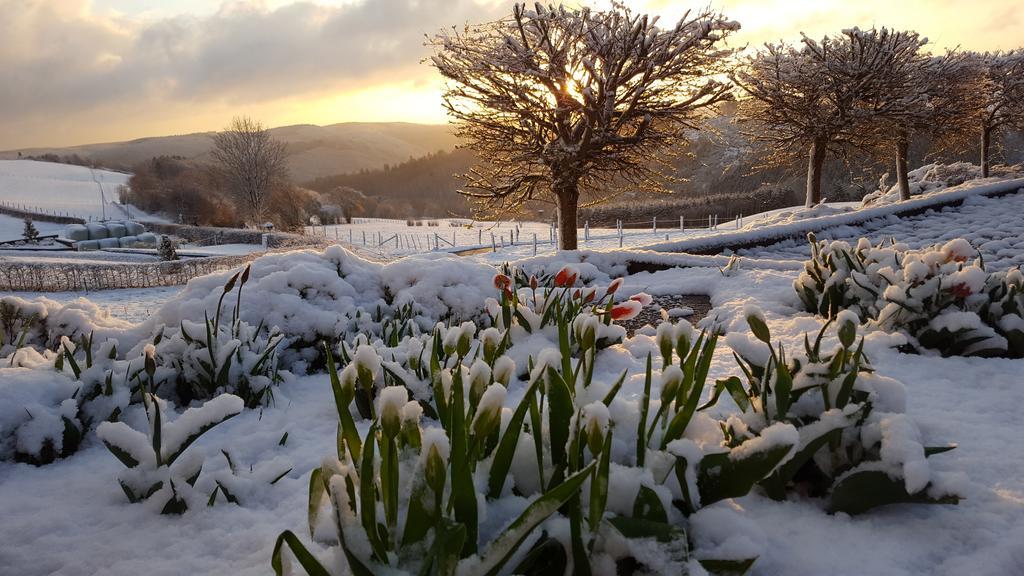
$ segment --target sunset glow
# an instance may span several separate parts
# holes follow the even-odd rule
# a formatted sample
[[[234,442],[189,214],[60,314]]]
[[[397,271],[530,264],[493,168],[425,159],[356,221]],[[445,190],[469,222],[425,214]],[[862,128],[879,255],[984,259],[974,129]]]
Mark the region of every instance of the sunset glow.
[[[366,121],[445,122],[436,72],[420,61],[428,55],[423,36],[456,23],[488,20],[506,15],[512,3],[460,0],[456,2],[387,0],[292,2],[288,0],[228,2],[193,0],[171,3],[154,0],[62,0],[58,2],[5,2],[6,17],[0,23],[0,83],[9,89],[0,95],[0,149],[77,144],[217,129],[239,111],[253,115],[272,125]],[[740,48],[774,40],[798,41],[801,31],[815,38],[853,25],[913,28],[928,36],[935,51],[959,46],[977,51],[1012,47],[1024,22],[1024,5],[1012,0],[860,1],[723,0],[711,5],[743,25],[731,44]],[[635,10],[658,14],[667,22],[679,17],[689,4],[667,0],[628,1]]]

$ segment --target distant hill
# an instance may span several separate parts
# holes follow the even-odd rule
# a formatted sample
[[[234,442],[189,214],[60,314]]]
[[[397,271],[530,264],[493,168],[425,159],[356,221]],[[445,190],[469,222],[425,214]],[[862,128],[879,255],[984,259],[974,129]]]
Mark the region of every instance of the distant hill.
[[[305,181],[324,176],[377,169],[441,151],[453,150],[457,142],[448,126],[404,123],[357,123],[353,122],[326,126],[296,125],[275,128],[271,130],[275,137],[289,144],[291,155],[289,163],[294,181]],[[210,153],[212,132],[181,135],[142,138],[125,142],[105,143],[59,148],[36,148],[0,152],[0,159],[16,159],[19,152],[24,156],[37,156],[45,154],[76,155],[110,168],[127,169],[137,163],[158,156],[176,156],[191,160],[204,160]]]
[[[477,160],[471,150],[460,149],[448,152],[438,152],[380,169],[360,171],[317,178],[304,183],[307,188],[323,193],[342,187],[355,189],[386,207],[385,211],[370,215],[417,216],[470,215],[470,206],[466,198],[456,192],[463,182],[456,175],[466,173]]]

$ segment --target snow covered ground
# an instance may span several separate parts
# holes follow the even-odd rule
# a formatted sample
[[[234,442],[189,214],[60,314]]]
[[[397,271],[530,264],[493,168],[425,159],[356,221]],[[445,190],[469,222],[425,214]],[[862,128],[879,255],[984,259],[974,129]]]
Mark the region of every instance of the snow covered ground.
[[[556,234],[549,223],[522,221],[507,221],[491,222],[462,219],[424,220],[423,226],[409,226],[405,220],[389,219],[357,219],[350,224],[307,227],[307,233],[314,234],[336,241],[373,255],[379,259],[393,259],[408,255],[433,251],[450,252],[472,251],[475,258],[493,263],[515,260],[534,255],[550,255],[556,252],[553,242]],[[586,224],[577,231],[580,249],[606,249],[629,248],[673,240],[737,229],[739,223],[735,221],[720,222],[716,230],[701,228],[680,229],[678,220],[659,221],[656,232],[653,221],[648,228],[624,228],[620,243],[620,235],[615,228],[590,228],[588,238]],[[759,220],[763,216],[770,216],[773,212],[744,219],[744,224]],[[425,222],[437,222],[438,226],[427,226]],[[534,253],[534,236],[538,242]]]
[[[0,202],[31,211],[73,216],[88,220],[152,217],[132,208],[119,205],[118,188],[127,184],[130,175],[122,173],[64,164],[24,160],[0,160]]]
[[[262,487],[243,505],[224,503],[194,507],[180,517],[162,516],[144,505],[128,503],[115,479],[123,467],[91,433],[78,453],[43,467],[0,461],[0,566],[14,574],[267,574],[275,537],[284,530],[294,530],[320,560],[341,565],[339,550],[309,543],[306,513],[310,472],[336,450],[336,417],[329,378],[322,373],[289,378],[276,389],[273,406],[247,411],[206,433],[195,445],[209,456],[197,488],[209,495],[215,477],[229,466],[218,450],[227,449],[242,466],[279,465],[291,469],[280,482]],[[909,355],[898,351],[902,338],[875,331],[866,338],[865,351],[877,373],[904,383],[907,409],[928,445],[958,444],[956,450],[929,458],[925,475],[964,496],[958,505],[899,504],[854,516],[825,513],[821,499],[791,494],[785,502],[772,500],[757,492],[707,508],[739,516],[756,529],[736,535],[742,546],[759,551],[752,575],[1024,575],[1024,443],[1018,441],[1024,360]],[[312,251],[270,255],[256,262],[244,319],[268,319],[313,341],[320,330],[339,330],[355,306],[370,306],[385,294],[417,301],[435,313],[483,307],[483,298],[496,295],[486,262],[523,258],[522,265],[554,272],[564,260],[575,260],[585,280],[603,285],[622,273],[626,255],[612,251],[532,258],[532,245],[464,258],[433,254],[380,265],[337,255],[337,261]],[[618,295],[708,294],[714,307],[710,316],[728,332],[747,333],[745,316],[750,305],[762,307],[773,338],[790,350],[802,350],[804,333],[818,331],[824,320],[803,311],[792,285],[806,252],[805,243],[789,241],[743,252],[748,262],[730,275],[719,272],[717,264],[634,274],[626,278]],[[963,205],[903,218],[887,217],[818,233],[819,238],[895,237],[917,247],[961,236],[971,239],[993,269],[1003,269],[1024,262],[1024,193],[994,198],[970,198]],[[226,274],[194,280],[187,288],[95,293],[88,297],[113,315],[143,324],[122,331],[122,345],[129,346],[156,323],[202,322],[202,312],[215,304]],[[652,328],[600,353],[594,381],[607,388],[624,368],[628,375],[611,416],[622,436],[637,419],[646,354],[659,352]],[[488,510],[482,525],[485,536],[496,535],[505,520],[524,506],[522,498],[510,496]],[[738,373],[729,346],[721,342],[711,364],[709,382]],[[727,394],[709,412],[721,418],[739,411]],[[553,344],[539,334],[521,345],[536,352]],[[618,237],[600,240],[595,230],[592,248],[617,248]],[[510,385],[506,407],[522,396],[524,383]],[[397,224],[365,223],[379,231],[400,230]],[[776,213],[776,222],[790,225],[803,219]],[[475,240],[476,229],[456,229],[468,242]],[[526,224],[519,234],[533,234],[536,229]],[[546,526],[566,533],[564,523]],[[144,422],[137,410],[129,420]],[[62,303],[73,295],[55,295]],[[360,433],[369,423],[358,421]]]
[[[874,244],[894,237],[916,249],[942,243],[954,238],[965,238],[983,253],[987,269],[1006,269],[1024,264],[1024,192],[998,198],[976,197],[967,199],[960,207],[946,207],[920,215],[877,219],[858,226],[840,226],[817,234],[819,239],[855,241],[861,237],[868,237]],[[742,250],[740,256],[783,258],[803,260],[809,256],[809,247],[806,241],[788,240],[768,246]]]
[[[288,528],[300,534],[304,526],[309,471],[334,450],[336,420],[327,376],[312,374],[281,385],[274,407],[246,412],[211,431],[198,442],[210,456],[208,472],[224,471],[228,463],[213,455],[226,448],[241,463],[276,463],[292,469],[282,481],[261,491],[258,498],[242,506],[230,504],[196,508],[179,517],[160,516],[146,507],[127,503],[114,480],[121,466],[94,437],[73,457],[38,469],[25,464],[0,463],[0,559],[15,574],[155,574],[206,573],[267,574],[270,550],[278,533]],[[1018,407],[1024,404],[1024,390],[1017,376],[1024,365],[1022,360],[945,359],[901,354],[892,348],[895,339],[878,333],[868,339],[867,352],[879,373],[902,380],[907,388],[908,413],[915,419],[930,444],[958,443],[955,451],[931,458],[932,475],[948,475],[966,498],[958,505],[896,505],[855,517],[825,514],[817,500],[796,498],[780,503],[755,494],[722,504],[760,527],[765,546],[752,574],[921,575],[1003,575],[1024,573],[1024,558],[1019,543],[1024,535],[1024,477],[1019,472],[1024,444],[1012,440],[1017,436]],[[720,320],[733,327],[747,304],[763,305],[773,335],[795,349],[804,332],[817,330],[822,320],[797,311],[789,273],[749,270],[727,278],[714,269],[695,268],[639,274],[626,279],[624,293],[646,290],[652,293],[709,292]],[[640,334],[612,350],[594,378],[609,382],[623,366],[631,369],[622,396],[635,406],[642,392],[642,357],[656,347],[651,336]],[[736,372],[728,347],[721,346],[712,364],[710,380]],[[209,475],[197,484],[203,491],[213,489]],[[727,399],[716,410],[727,413],[736,409]],[[312,547],[318,557],[331,558],[326,548]],[[287,431],[286,445],[278,444]]]
[[[42,295],[46,298],[64,304],[84,299],[98,306],[112,317],[134,323],[143,322],[167,302],[182,291],[182,285],[139,289],[117,289],[88,292],[49,292]],[[13,296],[29,299],[40,297],[38,293],[0,291],[0,296]]]
[[[23,219],[4,214],[0,214],[0,241],[13,240],[21,239],[23,237],[24,223]],[[66,225],[48,222],[38,221],[32,222],[40,235],[44,235],[60,234]]]

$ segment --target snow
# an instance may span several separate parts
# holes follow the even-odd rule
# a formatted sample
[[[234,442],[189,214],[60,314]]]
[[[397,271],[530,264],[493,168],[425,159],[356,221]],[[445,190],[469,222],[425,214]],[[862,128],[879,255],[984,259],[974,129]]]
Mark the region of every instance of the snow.
[[[24,223],[24,219],[4,214],[0,214],[0,241],[17,240],[23,238]],[[33,223],[35,227],[39,232],[40,236],[59,234],[64,230],[65,225],[49,222],[34,220]]]
[[[758,555],[752,574],[1002,575],[1024,573],[1024,475],[1020,474],[1024,443],[1018,442],[1024,360],[921,356],[899,352],[905,338],[876,331],[867,333],[864,350],[876,372],[859,376],[856,387],[871,393],[876,412],[865,429],[864,441],[880,443],[881,466],[898,469],[910,492],[931,484],[965,496],[959,505],[896,505],[853,517],[827,514],[818,498],[794,496],[778,503],[758,492],[702,508],[686,521],[698,557],[741,558]],[[255,466],[242,503],[193,506],[182,517],[167,517],[126,501],[116,480],[124,467],[90,434],[77,454],[41,468],[0,460],[0,554],[6,570],[19,574],[89,574],[268,573],[272,542],[283,529],[293,530],[305,541],[308,473],[336,451],[337,418],[327,375],[318,373],[289,379],[275,389],[275,404],[259,410],[246,410],[205,434],[191,451],[215,454],[225,448],[235,461]],[[491,283],[494,270],[472,259],[430,256],[384,264],[368,262],[334,248],[324,252],[302,251],[257,259],[243,294],[243,320],[264,320],[310,342],[358,325],[353,310],[368,312],[389,292],[397,301],[418,303],[427,329],[444,313],[477,314],[496,292]],[[745,317],[756,310],[788,352],[802,350],[804,333],[816,334],[824,320],[803,312],[792,286],[805,249],[795,243],[762,247],[732,276],[719,273],[724,258],[642,254],[696,265],[626,276],[617,295],[707,293],[715,310],[700,327],[719,326],[727,332],[712,360],[709,382],[738,373],[731,352],[767,363],[769,349],[749,334]],[[967,234],[985,254],[986,264],[1005,269],[1024,256],[1020,243],[1022,193],[998,198],[972,198],[959,207],[902,218],[886,215],[864,223],[847,214],[823,218],[850,218],[841,227],[820,234],[852,239],[887,229],[912,246],[929,245]],[[636,428],[647,352],[659,358],[659,337],[668,338],[668,328],[638,334],[598,354],[592,387],[583,392],[581,419],[614,430],[613,460],[628,452]],[[0,428],[5,436],[28,418],[17,408],[34,402],[58,411],[77,385],[44,365],[34,368],[0,368]],[[561,360],[546,334],[521,339],[494,368],[477,413],[515,406],[527,384],[515,377],[532,354],[537,370]],[[109,321],[106,328],[126,341],[159,325],[198,320],[217,303],[227,273],[194,280],[140,328]],[[668,447],[694,467],[705,452],[723,449],[716,417],[743,424],[731,398],[724,393],[718,405],[696,415],[684,437]],[[654,482],[664,466],[656,459],[641,475],[612,462],[608,512],[629,511],[640,485],[652,487],[675,518],[668,487]],[[523,266],[554,271],[575,262],[583,278],[601,283],[623,273],[627,254],[580,252],[523,261]],[[814,429],[775,424],[734,451],[733,457],[797,441],[846,422],[848,415],[836,409],[823,415]],[[481,535],[494,536],[529,502],[506,487],[506,495],[487,508]],[[512,470],[517,489],[530,491],[526,479],[536,476],[531,437],[523,433]],[[209,495],[217,480],[231,482],[227,462],[218,456],[205,459],[195,493]],[[102,320],[102,310],[81,306],[60,312],[56,301],[38,305],[82,328]],[[422,460],[434,449],[446,461],[449,451],[447,436],[430,423],[422,430]],[[608,407],[596,402],[624,369],[629,369],[619,398]],[[384,389],[379,402],[410,411],[404,388]],[[664,554],[664,544],[621,541],[607,544],[653,555]],[[357,348],[358,363],[376,374],[382,360],[373,347]],[[670,368],[654,380],[652,399],[679,376]],[[146,421],[138,405],[129,408],[123,420],[138,431]],[[923,446],[939,446],[956,442],[957,450],[923,460]],[[690,324],[680,320],[670,336],[694,338]],[[563,520],[544,524],[554,537],[569,532]],[[458,346],[463,325],[447,329],[451,346]],[[319,559],[332,559],[334,551],[308,543]],[[229,399],[215,413],[220,417],[236,409]],[[291,471],[273,486],[266,480],[290,467]],[[685,478],[696,493],[696,470],[688,470]],[[958,255],[967,249],[960,242],[947,247]],[[481,329],[481,337],[494,342],[496,332]],[[826,351],[837,345],[831,334],[822,345]],[[196,418],[187,411],[169,424]],[[179,440],[172,433],[163,439],[168,446]]]
[[[0,202],[16,207],[24,206],[26,210],[56,214],[65,214],[87,220],[98,220],[102,218],[136,218],[151,219],[151,217],[133,207],[125,207],[118,203],[118,187],[127,185],[130,175],[123,173],[64,164],[26,160],[0,160]]]

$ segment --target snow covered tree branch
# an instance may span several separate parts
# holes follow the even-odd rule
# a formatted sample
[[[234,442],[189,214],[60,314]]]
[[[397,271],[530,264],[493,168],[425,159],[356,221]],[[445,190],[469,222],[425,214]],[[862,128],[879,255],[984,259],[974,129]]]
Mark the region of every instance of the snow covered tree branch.
[[[684,130],[696,128],[708,109],[731,96],[730,85],[723,80],[726,58],[732,52],[719,46],[739,25],[710,10],[685,15],[671,28],[658,28],[656,17],[635,14],[619,2],[607,11],[537,5],[532,9],[517,3],[510,18],[441,33],[429,41],[435,52],[430,62],[447,79],[443,104],[458,127],[458,133],[483,161],[467,175],[463,193],[500,208],[514,208],[534,198],[553,199],[558,206],[561,249],[576,249],[576,217],[581,191],[599,202],[624,186],[654,186],[659,176],[657,155],[671,154],[682,140]]]
[[[903,122],[918,108],[927,105],[927,94],[922,92],[919,78],[924,61],[917,51],[927,42],[916,33],[893,31],[885,28],[866,30],[853,28],[819,41],[804,36],[801,47],[770,43],[748,59],[745,66],[732,75],[733,80],[750,96],[741,103],[741,120],[750,123],[749,135],[772,145],[774,162],[790,161],[798,151],[808,150],[807,207],[821,202],[821,175],[827,152],[843,152],[848,146],[864,143],[864,129],[884,117]]]

